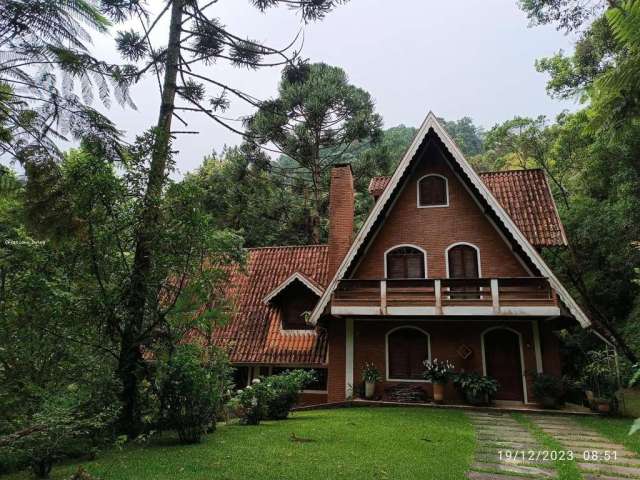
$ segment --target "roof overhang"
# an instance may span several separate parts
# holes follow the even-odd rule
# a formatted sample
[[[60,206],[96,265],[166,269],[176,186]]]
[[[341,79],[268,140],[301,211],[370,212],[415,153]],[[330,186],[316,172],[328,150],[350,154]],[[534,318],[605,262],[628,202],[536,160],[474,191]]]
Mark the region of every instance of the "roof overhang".
[[[281,283],[266,296],[261,300],[265,304],[269,304],[282,292],[295,281],[302,283],[305,286],[312,292],[320,298],[323,294],[324,290],[317,284],[315,282],[299,272],[295,272]]]
[[[541,275],[547,277],[551,286],[556,292],[569,311],[584,328],[589,327],[592,323],[584,312],[557,278],[537,251],[526,238],[464,157],[462,153],[451,138],[440,124],[433,112],[429,112],[393,175],[388,185],[376,203],[356,237],[349,250],[328,286],[325,290],[310,317],[309,322],[315,325],[327,307],[332,295],[340,281],[348,271],[361,248],[366,243],[374,229],[375,223],[384,211],[387,204],[391,199],[422,144],[431,130],[447,149],[456,165],[474,188],[477,193],[490,209],[492,214],[496,217],[521,251],[526,256],[526,260],[539,271]]]

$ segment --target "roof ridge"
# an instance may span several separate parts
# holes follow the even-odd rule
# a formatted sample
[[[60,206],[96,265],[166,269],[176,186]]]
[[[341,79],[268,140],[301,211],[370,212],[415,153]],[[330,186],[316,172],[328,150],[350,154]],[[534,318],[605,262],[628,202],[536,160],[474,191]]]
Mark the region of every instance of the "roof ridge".
[[[533,171],[540,171],[544,172],[544,169],[540,167],[533,167],[535,168],[518,169],[498,170],[490,171],[478,172],[478,175],[496,174],[507,173],[528,172]]]
[[[313,244],[309,245],[290,245],[274,246],[252,247],[247,248],[246,250],[251,250],[251,251],[255,250],[278,249],[298,248],[323,247],[328,247],[328,244]]]

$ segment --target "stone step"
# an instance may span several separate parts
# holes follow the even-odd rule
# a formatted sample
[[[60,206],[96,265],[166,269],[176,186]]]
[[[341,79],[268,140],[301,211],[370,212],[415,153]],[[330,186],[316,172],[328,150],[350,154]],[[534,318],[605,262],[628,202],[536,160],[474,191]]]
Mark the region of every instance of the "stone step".
[[[494,463],[474,462],[471,467],[475,470],[488,470],[525,475],[535,476],[535,478],[554,478],[556,474],[555,470],[552,469],[529,466],[509,465],[501,463]]]
[[[589,474],[585,474],[582,476],[583,480],[629,480],[629,477],[623,476],[618,476],[602,475],[598,474],[594,475]]]
[[[634,467],[629,467],[614,465],[606,464],[584,463],[577,463],[578,467],[583,470],[590,472],[601,472],[608,475],[617,474],[631,478],[640,478],[640,468]]]
[[[612,464],[615,465],[625,466],[640,467],[640,459],[633,457],[622,457],[618,455],[617,458],[613,459],[605,460],[603,459],[595,461],[588,460],[584,460],[582,456],[578,457],[579,461],[586,463],[590,463],[608,465]]]
[[[604,441],[600,442],[593,442],[578,440],[574,440],[570,441],[564,441],[560,443],[565,446],[574,449],[586,450],[611,451],[621,451],[625,450],[625,446],[618,444],[608,443]]]
[[[473,471],[467,472],[467,478],[470,480],[531,480],[531,477],[516,476],[510,475],[506,475],[495,473],[479,472]]]
[[[498,447],[503,450],[535,450],[541,448],[539,444],[534,442],[525,443],[519,442],[513,442],[505,440],[497,440],[493,441],[485,441],[482,443],[486,446]]]
[[[479,440],[502,440],[507,439],[510,441],[535,441],[534,437],[530,434],[523,432],[511,434],[496,434],[484,432],[478,432],[476,436]]]

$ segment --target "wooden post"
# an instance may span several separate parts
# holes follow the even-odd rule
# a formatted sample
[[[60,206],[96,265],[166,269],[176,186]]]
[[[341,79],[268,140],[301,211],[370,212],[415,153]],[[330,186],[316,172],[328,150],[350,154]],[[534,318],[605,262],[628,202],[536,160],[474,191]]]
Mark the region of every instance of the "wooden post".
[[[434,282],[435,302],[436,310],[436,314],[438,315],[442,315],[442,305],[441,284],[441,280],[439,279],[435,279]]]
[[[500,308],[499,295],[499,290],[498,279],[492,278],[490,281],[492,301],[493,310],[495,314],[499,313]]]
[[[382,280],[380,283],[380,302],[381,314],[386,316],[387,312],[387,297],[386,280]]]

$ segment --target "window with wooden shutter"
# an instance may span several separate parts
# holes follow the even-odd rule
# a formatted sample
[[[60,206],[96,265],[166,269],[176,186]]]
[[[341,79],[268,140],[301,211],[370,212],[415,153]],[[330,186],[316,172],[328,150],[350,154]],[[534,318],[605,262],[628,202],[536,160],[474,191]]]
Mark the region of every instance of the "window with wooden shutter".
[[[477,249],[469,245],[457,245],[449,249],[448,254],[449,278],[479,278],[478,253]],[[479,287],[471,286],[460,286],[456,287],[450,287],[451,297],[458,299],[478,299],[480,292]]]
[[[416,248],[410,247],[398,247],[386,253],[387,270],[386,274],[388,279],[406,279],[425,278],[425,257],[424,253]]]
[[[448,253],[449,275],[450,278],[479,278],[478,263],[478,256],[477,251],[474,247],[467,245],[457,245],[449,249]]]
[[[441,206],[448,206],[448,190],[446,178],[438,175],[429,175],[421,178],[418,182],[418,205],[422,207]]]
[[[412,328],[401,328],[392,332],[388,336],[388,371],[389,379],[404,380],[422,380],[422,374],[424,370],[423,362],[429,358],[429,349],[428,336],[422,331]]]

